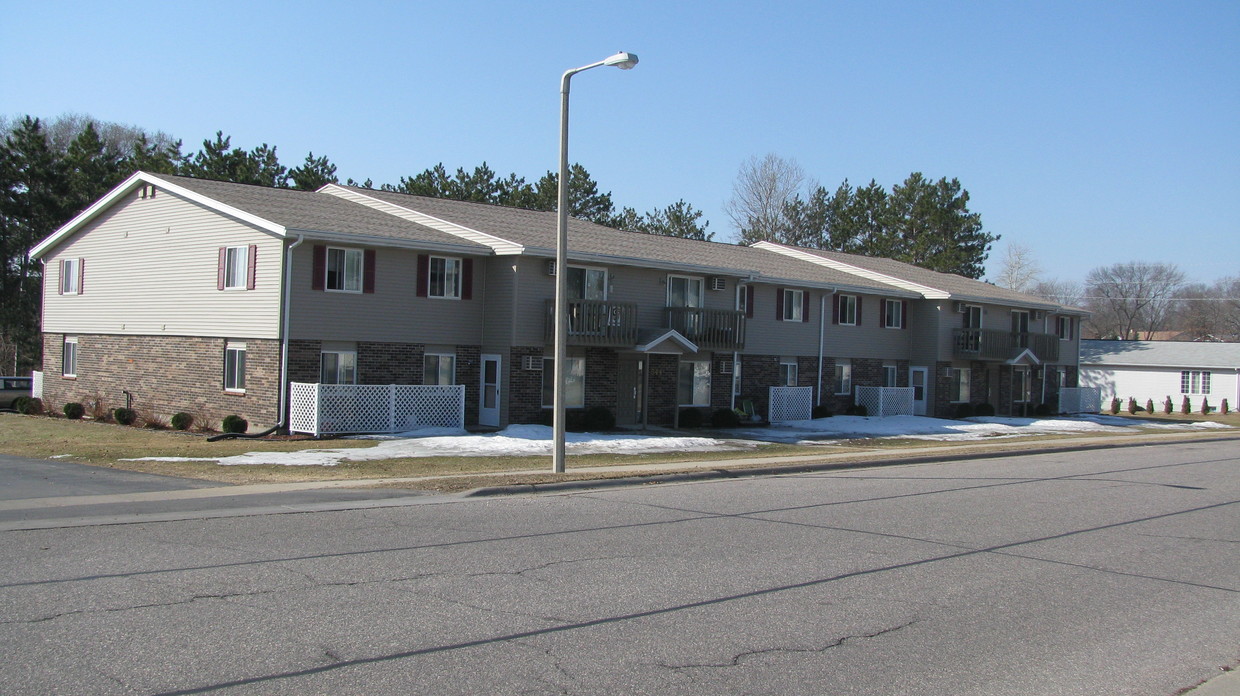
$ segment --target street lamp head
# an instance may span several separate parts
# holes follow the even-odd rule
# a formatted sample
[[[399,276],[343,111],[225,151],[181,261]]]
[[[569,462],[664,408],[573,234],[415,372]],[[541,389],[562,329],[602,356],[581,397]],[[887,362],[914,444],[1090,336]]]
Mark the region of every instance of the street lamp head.
[[[614,66],[625,70],[632,69],[638,62],[638,55],[627,52],[619,52],[603,60],[603,64],[607,66]]]

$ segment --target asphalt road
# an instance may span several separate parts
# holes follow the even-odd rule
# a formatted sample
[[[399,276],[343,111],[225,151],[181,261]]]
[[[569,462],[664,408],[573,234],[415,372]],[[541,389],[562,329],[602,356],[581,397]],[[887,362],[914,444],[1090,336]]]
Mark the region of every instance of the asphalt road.
[[[1240,661],[1240,479],[1235,442],[1182,444],[900,466],[815,474],[623,488],[568,494],[465,499],[424,496],[399,507],[0,532],[0,686],[4,694],[539,694],[1172,694]]]

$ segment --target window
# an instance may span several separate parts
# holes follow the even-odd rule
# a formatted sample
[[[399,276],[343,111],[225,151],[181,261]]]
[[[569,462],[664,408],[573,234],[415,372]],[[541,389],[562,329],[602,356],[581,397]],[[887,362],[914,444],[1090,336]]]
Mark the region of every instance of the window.
[[[60,294],[73,295],[79,294],[81,285],[82,260],[76,258],[72,259],[65,259],[61,261]]]
[[[736,290],[736,311],[748,313],[749,304],[748,299],[749,292],[748,294],[749,285],[738,284]]]
[[[1013,401],[1017,403],[1026,403],[1030,401],[1031,397],[1031,373],[1028,367],[1022,366],[1014,367],[1013,374]]]
[[[898,386],[898,371],[896,365],[886,364],[882,366],[882,387],[894,387]]]
[[[1181,393],[1186,394],[1199,394],[1208,395],[1210,391],[1211,372],[1207,371],[1181,371]]]
[[[223,289],[246,289],[248,277],[248,261],[249,251],[248,247],[228,247],[224,249],[223,270],[224,280]]]
[[[584,408],[584,373],[585,359],[580,357],[568,357],[566,360],[564,398],[566,408]],[[542,405],[549,408],[554,406],[554,358],[544,358],[542,376]]]
[[[781,358],[779,369],[779,382],[781,386],[796,387],[798,384],[798,365],[795,358]]]
[[[607,273],[605,269],[593,268],[569,267],[568,275],[566,281],[568,285],[570,299],[587,300],[606,300]]]
[[[361,249],[351,249],[333,248],[329,247],[326,253],[326,266],[325,289],[330,291],[351,292],[362,292],[363,253]]]
[[[1059,339],[1064,340],[1070,340],[1073,338],[1072,327],[1072,317],[1057,317],[1057,334]]]
[[[742,361],[738,359],[733,363],[732,386],[732,392],[734,396],[739,396],[741,393],[742,379]]]
[[[783,289],[783,306],[782,319],[786,321],[804,321],[803,305],[804,301],[804,291],[799,290]]]
[[[424,359],[424,374],[423,385],[455,385],[455,355],[441,354],[427,354]]]
[[[223,380],[224,390],[230,392],[244,392],[246,387],[245,382],[246,348],[246,343],[228,342],[225,349],[224,362],[224,375]]]
[[[678,403],[682,406],[710,406],[710,361],[680,361],[678,371]]]
[[[883,300],[883,328],[905,328],[905,323],[904,308],[905,304],[903,301],[895,300]]]
[[[62,364],[62,376],[67,377],[76,377],[78,364],[78,341],[77,337],[66,336],[63,341]]]
[[[324,384],[356,384],[357,353],[352,351],[324,351],[321,355],[321,369],[320,382]]]
[[[857,325],[857,309],[858,297],[854,295],[838,295],[837,303],[838,323],[842,325]]]
[[[461,299],[461,259],[431,256],[429,260],[429,284],[428,295],[433,298],[452,299]]]
[[[970,369],[950,368],[950,383],[948,392],[950,401],[957,403],[970,401]]]
[[[963,327],[966,328],[978,329],[982,327],[982,307],[975,305],[966,305],[963,321]]]
[[[848,359],[836,359],[834,370],[836,389],[835,393],[839,395],[852,394],[851,375],[851,361]]]
[[[667,307],[690,308],[699,308],[703,306],[703,279],[681,276],[668,276]]]

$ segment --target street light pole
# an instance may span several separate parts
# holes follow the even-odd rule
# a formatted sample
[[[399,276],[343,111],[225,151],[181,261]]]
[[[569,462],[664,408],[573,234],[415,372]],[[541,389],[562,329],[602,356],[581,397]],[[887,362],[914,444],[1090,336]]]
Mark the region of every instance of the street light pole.
[[[598,62],[566,71],[561,80],[561,106],[557,217],[557,231],[555,273],[553,392],[553,473],[563,473],[565,469],[565,391],[567,340],[567,289],[568,161],[568,128],[570,79],[574,74],[600,66],[613,66],[628,70],[637,64],[638,58],[634,53],[620,52]]]

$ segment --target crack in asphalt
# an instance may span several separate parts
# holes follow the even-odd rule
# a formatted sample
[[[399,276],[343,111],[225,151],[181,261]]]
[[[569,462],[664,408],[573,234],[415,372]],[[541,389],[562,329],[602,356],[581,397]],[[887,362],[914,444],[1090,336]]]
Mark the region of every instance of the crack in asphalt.
[[[243,597],[289,592],[290,588],[268,590],[217,594],[198,594],[181,600],[107,608],[73,610],[30,619],[6,620],[0,621],[0,625],[17,624],[37,624],[77,615],[103,614],[124,612],[150,608],[159,608],[190,604],[201,600],[216,599],[220,600]]]
[[[705,669],[737,667],[745,658],[778,653],[788,654],[809,653],[822,653],[841,646],[850,641],[875,638],[904,629],[919,623],[920,619],[913,619],[903,624],[883,629],[872,633],[843,636],[819,647],[776,647],[744,651],[721,663],[691,663],[679,665],[675,665],[664,663],[656,663],[657,666],[676,671],[694,669]]]
[[[553,561],[534,566],[516,570],[498,571],[490,571],[465,574],[465,577],[475,578],[480,577],[498,575],[522,576],[526,573],[541,570],[560,565],[572,564],[604,560],[618,560],[628,558],[635,558],[632,556],[601,556],[576,559],[568,559]]]

